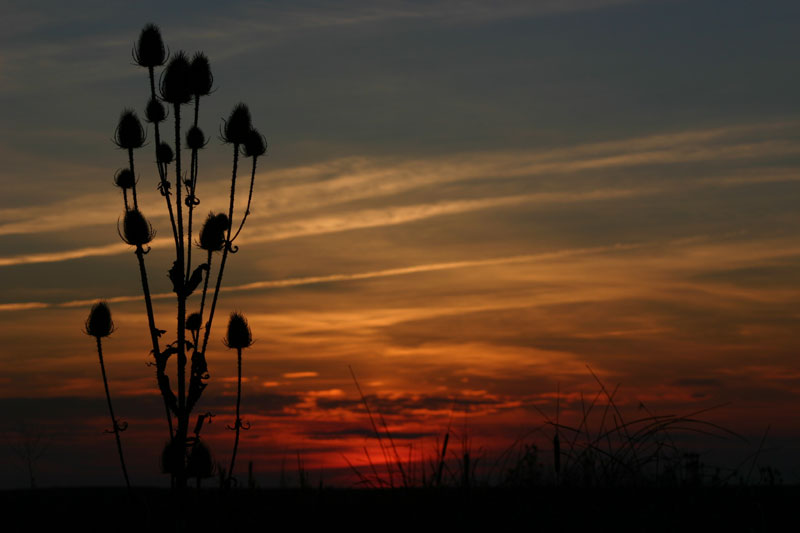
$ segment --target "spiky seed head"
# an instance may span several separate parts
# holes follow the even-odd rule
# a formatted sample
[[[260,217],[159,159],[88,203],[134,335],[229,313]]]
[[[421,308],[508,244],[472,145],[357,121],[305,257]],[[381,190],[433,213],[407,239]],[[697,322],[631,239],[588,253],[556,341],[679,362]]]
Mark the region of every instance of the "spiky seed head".
[[[115,175],[114,180],[115,185],[123,189],[129,189],[134,186],[136,181],[133,172],[128,168],[124,168],[118,170]]]
[[[147,24],[142,30],[135,47],[133,55],[136,63],[143,67],[154,67],[163,65],[166,59],[166,53],[164,44],[162,40],[159,28],[153,24]]]
[[[114,141],[117,146],[124,149],[135,149],[140,147],[144,144],[145,136],[145,132],[139,119],[134,110],[125,109],[121,115],[115,133],[115,137]]]
[[[148,122],[153,123],[158,123],[164,121],[166,118],[166,110],[163,104],[155,98],[151,98],[148,103],[146,108],[145,117]]]
[[[196,312],[189,315],[186,319],[185,325],[185,329],[191,331],[198,331],[201,327],[201,318],[200,313]]]
[[[227,215],[222,213],[218,214],[209,213],[208,217],[205,222],[201,230],[199,240],[199,247],[204,250],[213,252],[222,250],[225,243],[225,237],[230,225]]]
[[[189,78],[190,65],[186,55],[183,51],[180,51],[172,57],[161,76],[160,85],[161,96],[164,101],[173,104],[183,104],[188,103],[191,99],[192,94],[190,89]]]
[[[189,78],[190,91],[195,97],[207,95],[211,92],[213,81],[213,76],[211,72],[208,58],[202,52],[198,52],[193,57],[190,65]]]
[[[242,349],[251,346],[253,343],[251,332],[246,319],[241,313],[233,312],[230,316],[227,332],[227,336],[224,340],[224,344],[230,348]]]
[[[196,126],[192,126],[187,133],[186,138],[187,145],[190,149],[197,150],[201,149],[206,145],[205,137],[201,129]]]
[[[172,149],[169,144],[165,142],[161,142],[157,149],[157,158],[158,162],[166,164],[170,164],[174,159],[174,154]]]
[[[243,153],[245,157],[258,157],[264,154],[267,149],[267,140],[261,135],[259,131],[254,128],[249,131],[246,139],[243,145]]]
[[[88,318],[85,323],[85,334],[99,338],[109,336],[115,329],[111,316],[110,310],[107,304],[103,301],[93,304]]]
[[[155,234],[152,227],[138,209],[127,210],[124,216],[122,230],[120,234],[124,242],[130,245],[137,246],[142,246],[151,242]]]
[[[247,106],[242,103],[238,103],[234,108],[229,116],[228,120],[224,121],[223,134],[223,141],[227,143],[240,144],[246,142],[248,134],[252,128],[250,112]]]

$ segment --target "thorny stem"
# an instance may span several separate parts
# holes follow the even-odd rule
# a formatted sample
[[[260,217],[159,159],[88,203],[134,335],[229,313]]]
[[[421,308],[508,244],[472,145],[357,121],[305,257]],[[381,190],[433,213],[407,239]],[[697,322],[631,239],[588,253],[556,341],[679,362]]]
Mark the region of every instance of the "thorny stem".
[[[233,477],[234,466],[238,447],[241,425],[242,427],[240,416],[241,388],[242,360],[242,348],[237,348],[238,371],[237,386],[236,419],[235,417],[235,437],[233,451],[230,466],[228,472],[228,487],[230,487]]]
[[[136,189],[136,180],[134,168],[134,164],[133,149],[129,148],[128,150],[130,170],[133,175],[133,179],[132,192],[133,197],[134,209],[138,209],[138,203]]]
[[[250,213],[250,208],[253,190],[254,182],[254,178],[256,169],[257,161],[257,156],[253,156],[253,160],[250,183],[248,199],[246,209],[242,220],[239,227],[236,232],[234,236],[232,237],[231,242],[235,241],[242,229],[245,223],[247,217]]]
[[[173,211],[169,196],[170,195],[168,187],[169,183],[166,176],[166,169],[158,159],[158,147],[160,144],[160,135],[158,122],[154,123],[156,158],[156,165],[158,169],[162,193],[165,199],[169,215],[177,254],[178,248],[178,235]],[[155,100],[154,70],[152,66],[148,67],[151,94],[151,98]]]
[[[234,143],[234,150],[232,176],[229,211],[228,220],[229,218],[229,227],[227,231],[226,241],[224,246],[213,298],[209,314],[209,319],[206,324],[202,349],[202,353],[205,353],[209,337],[215,309],[218,298],[227,257],[228,253],[231,249],[231,241],[232,219],[234,203],[236,178],[237,172],[239,148],[238,143]]]
[[[130,492],[131,488],[125,463],[119,434],[120,429],[114,414],[103,359],[101,337],[96,336],[97,348],[101,369],[105,390],[108,405],[113,427],[113,433],[115,434],[116,442],[122,469],[127,488]],[[237,410],[237,417],[238,415],[238,408]]]

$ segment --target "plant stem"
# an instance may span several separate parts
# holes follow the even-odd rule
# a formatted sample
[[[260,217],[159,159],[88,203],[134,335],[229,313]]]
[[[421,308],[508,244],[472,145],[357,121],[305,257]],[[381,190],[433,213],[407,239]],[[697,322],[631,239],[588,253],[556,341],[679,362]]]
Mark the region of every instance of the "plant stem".
[[[237,383],[237,398],[236,407],[235,430],[235,438],[232,456],[230,466],[228,472],[228,487],[230,487],[232,481],[235,462],[239,440],[241,424],[240,413],[241,391],[242,357],[242,349],[237,347],[238,374]]]
[[[202,349],[202,353],[205,353],[209,337],[214,314],[228,253],[231,249],[231,233],[233,221],[232,220],[235,192],[235,186],[237,173],[239,146],[236,142],[234,148],[233,164],[230,197],[229,213],[228,217],[229,221],[229,227],[227,231],[226,242],[223,249],[222,257],[220,267],[217,278],[214,294],[209,314],[209,319],[206,324]]]
[[[159,177],[162,185],[162,194],[165,198],[176,248],[176,253],[178,249],[178,235],[173,211],[169,196],[168,182],[165,169],[158,160],[158,147],[160,144],[160,135],[158,122],[154,123],[155,137],[156,162],[159,173]],[[154,71],[152,66],[148,67],[151,94],[151,98],[155,100]]]
[[[248,199],[246,209],[242,220],[239,227],[236,232],[234,236],[232,237],[231,242],[235,241],[242,229],[245,223],[247,217],[250,213],[250,208],[253,190],[254,182],[254,178],[256,169],[257,161],[257,156],[253,156],[253,160],[250,183]]]
[[[112,421],[114,435],[115,433],[117,447],[120,459],[121,465],[127,488],[128,488],[129,492],[131,488],[125,463],[119,433],[119,426],[115,417],[113,410],[103,359],[101,337],[96,336],[97,348],[101,369],[105,390],[109,410]]]
[[[154,314],[146,269],[144,259],[144,251],[141,245],[137,245],[135,253],[137,257],[138,261],[143,292],[145,300],[150,334],[153,348],[153,352],[156,362],[157,381],[165,404],[165,410],[169,428],[170,439],[173,439],[173,429],[172,418],[170,410],[170,404],[175,402],[174,396],[164,373],[166,361],[162,359],[158,338],[158,330],[155,325]]]
[[[129,148],[128,150],[130,170],[133,175],[133,179],[132,192],[133,197],[134,209],[138,209],[138,203],[136,189],[136,180],[134,168],[134,164],[133,149]]]
[[[176,287],[178,308],[177,317],[177,337],[178,407],[178,426],[177,437],[179,445],[184,449],[187,437],[189,412],[186,408],[186,381],[185,370],[187,359],[186,354],[185,331],[186,298],[182,287]],[[180,104],[174,104],[175,136],[176,199],[176,204],[179,248],[176,259],[178,272],[184,273],[184,246],[182,197],[180,118]],[[186,481],[185,467],[182,466],[177,477],[179,489],[185,487]]]

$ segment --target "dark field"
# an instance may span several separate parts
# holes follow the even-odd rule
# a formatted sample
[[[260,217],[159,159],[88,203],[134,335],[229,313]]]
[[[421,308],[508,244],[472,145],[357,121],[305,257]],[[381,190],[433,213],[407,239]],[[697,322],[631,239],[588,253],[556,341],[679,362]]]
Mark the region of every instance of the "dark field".
[[[415,528],[459,529],[497,531],[512,530],[561,531],[789,531],[797,521],[796,505],[800,498],[800,486],[780,487],[562,489],[554,488],[518,489],[402,489],[388,490],[332,489],[236,489],[226,492],[217,489],[187,490],[182,503],[167,489],[135,489],[130,496],[122,488],[89,488],[0,491],[0,502],[8,532],[57,531],[67,526],[78,526],[77,531],[248,531],[303,530],[338,525],[349,530]]]

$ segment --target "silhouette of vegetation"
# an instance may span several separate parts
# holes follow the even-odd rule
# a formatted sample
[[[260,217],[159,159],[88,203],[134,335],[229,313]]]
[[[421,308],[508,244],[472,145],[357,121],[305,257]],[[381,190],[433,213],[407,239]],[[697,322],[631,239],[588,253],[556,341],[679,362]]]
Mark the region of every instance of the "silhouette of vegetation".
[[[51,444],[51,440],[45,432],[37,428],[32,427],[23,422],[19,422],[14,432],[11,448],[13,452],[23,464],[28,476],[30,486],[31,490],[36,488],[35,464],[46,454]]]
[[[240,429],[248,430],[250,427],[249,423],[243,423],[240,417],[242,365],[242,350],[251,346],[253,342],[251,332],[248,324],[244,316],[235,312],[231,314],[228,325],[227,336],[224,341],[225,345],[233,349],[237,349],[237,390],[236,413],[235,423],[233,427],[228,426],[228,429],[235,431],[235,437],[230,466],[228,470],[228,486],[230,486],[234,469],[240,434]]]
[[[148,70],[149,95],[143,116],[152,129],[156,185],[165,202],[176,256],[167,273],[177,300],[176,326],[168,341],[164,340],[167,330],[158,328],[153,307],[146,260],[155,231],[140,207],[137,186],[146,179],[135,168],[135,154],[148,144],[147,133],[134,109],[125,109],[121,114],[113,138],[114,144],[126,153],[128,166],[117,171],[113,183],[123,191],[124,214],[117,226],[121,239],[134,248],[141,282],[157,384],[163,399],[168,428],[168,439],[162,453],[162,471],[171,475],[174,487],[185,487],[189,478],[203,479],[213,475],[214,460],[210,450],[199,438],[203,425],[211,413],[198,415],[193,435],[189,434],[190,417],[210,379],[206,359],[206,353],[227,259],[239,249],[234,243],[249,215],[258,158],[266,153],[267,141],[252,125],[249,110],[245,104],[237,104],[221,128],[221,139],[232,148],[232,169],[228,213],[210,214],[197,235],[193,234],[194,211],[200,204],[198,182],[201,150],[207,145],[206,137],[199,125],[201,99],[212,92],[214,81],[208,58],[201,52],[191,57],[181,50],[169,55],[157,26],[148,23],[142,30],[132,52],[135,64]],[[232,233],[240,151],[242,156],[252,159],[247,207],[239,219],[238,229]],[[239,417],[241,385],[241,350],[247,346],[236,326],[229,333],[225,343],[239,353],[239,393],[236,406],[236,437],[228,480],[232,478],[241,421]],[[101,330],[103,313],[110,315],[105,304],[97,304],[86,324],[86,332],[96,337],[103,368],[100,339],[114,329]],[[212,257],[217,253],[221,254],[208,310],[206,304],[212,272]],[[204,262],[193,261],[192,250],[195,245],[205,252]],[[167,362],[173,356],[177,361],[174,380],[167,373]],[[190,312],[191,298],[200,287],[198,311]],[[173,122],[174,139],[172,146],[166,141],[169,117]],[[194,104],[187,125],[183,122],[183,105]],[[122,461],[119,433],[124,429],[115,420],[114,428]],[[244,316],[237,314],[237,320],[247,326]]]
[[[127,428],[127,423],[121,422],[115,417],[113,408],[104,364],[101,339],[110,335],[115,329],[111,316],[110,310],[105,302],[98,302],[92,306],[89,316],[86,321],[85,326],[85,333],[96,338],[97,349],[104,385],[107,402],[112,423],[112,429],[110,432],[114,433],[121,465],[127,488],[130,489],[130,483],[124,458],[120,437],[120,433]]]

